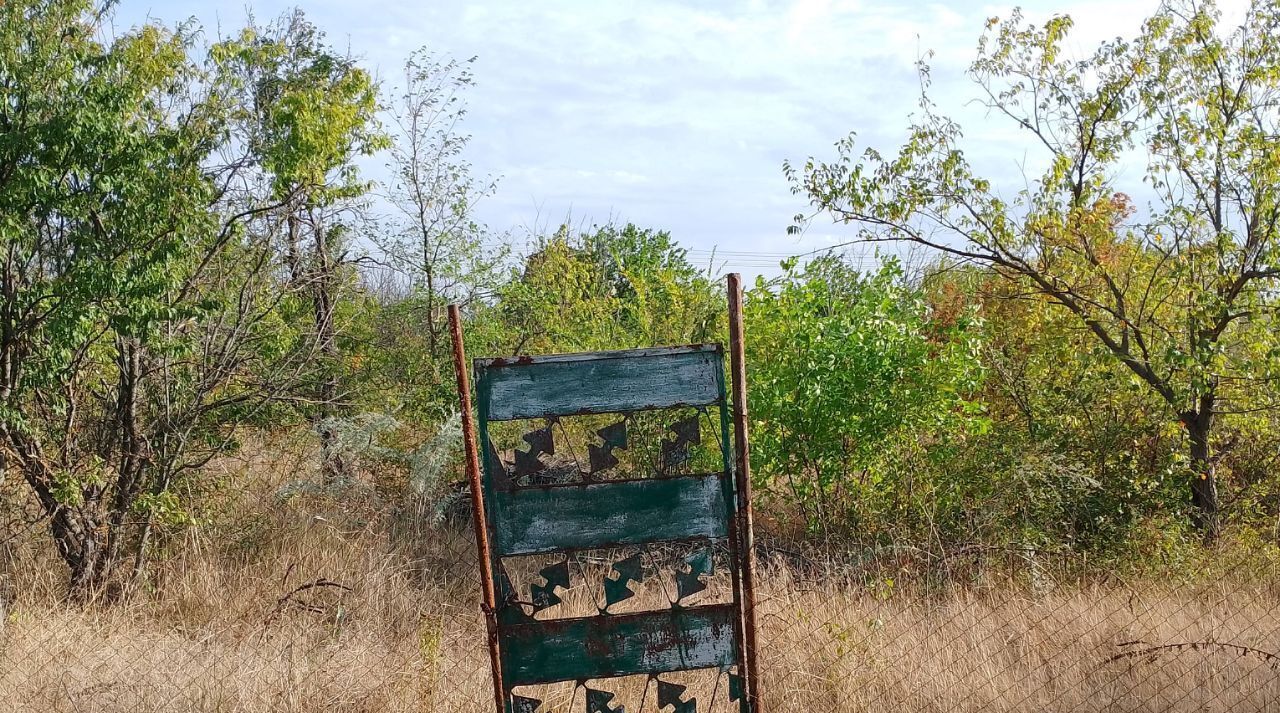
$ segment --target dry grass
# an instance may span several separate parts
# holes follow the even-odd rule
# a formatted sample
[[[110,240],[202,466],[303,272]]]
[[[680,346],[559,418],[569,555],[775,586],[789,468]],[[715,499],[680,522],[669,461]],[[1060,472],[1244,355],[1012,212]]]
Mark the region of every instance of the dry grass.
[[[59,571],[46,565],[37,540],[7,545],[8,571],[0,574],[17,595],[0,626],[0,710],[147,713],[154,711],[475,711],[489,708],[491,695],[470,542],[462,531],[404,527],[405,518],[380,515],[383,504],[275,498],[279,485],[307,464],[274,457],[227,465],[237,494],[218,522],[198,529],[172,545],[172,557],[155,569],[154,588],[113,607],[76,608],[59,603]],[[1209,582],[1023,586],[991,577],[925,588],[868,576],[857,584],[772,566],[762,576],[761,664],[767,711],[1260,711],[1280,709],[1280,674],[1264,653],[1280,651],[1279,591],[1273,578],[1222,578]],[[724,682],[714,675],[671,676],[689,685],[702,710],[726,710]],[[628,711],[657,709],[643,678],[600,684],[616,692]],[[583,710],[582,694],[565,684],[537,691],[553,711]],[[588,581],[567,594],[566,612],[592,611],[598,583]],[[635,606],[664,602],[659,584],[650,582]],[[298,587],[324,579],[350,588],[318,586],[287,596]],[[1135,652],[1174,643],[1197,643],[1194,647]]]

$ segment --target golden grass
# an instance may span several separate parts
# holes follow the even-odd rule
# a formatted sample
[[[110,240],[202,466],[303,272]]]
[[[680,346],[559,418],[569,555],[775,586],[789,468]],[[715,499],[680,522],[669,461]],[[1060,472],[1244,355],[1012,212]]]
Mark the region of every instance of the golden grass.
[[[227,467],[237,479],[223,519],[188,533],[155,568],[154,586],[112,607],[72,607],[59,600],[60,574],[33,540],[7,546],[7,570],[0,573],[16,596],[0,625],[0,710],[68,712],[489,711],[492,700],[471,544],[464,530],[409,527],[366,502],[279,501],[273,493],[298,463],[266,458]],[[853,583],[772,566],[761,571],[761,660],[766,711],[1280,711],[1280,674],[1263,654],[1280,650],[1279,591],[1271,581],[1160,582],[1024,586],[992,576],[960,584],[890,585],[885,575]],[[689,686],[702,711],[727,709],[724,683],[716,675],[671,676]],[[597,685],[616,692],[628,711],[655,710],[653,689],[635,678]],[[584,710],[582,694],[569,683],[535,691],[553,711]],[[592,612],[599,582],[588,581],[566,594],[565,613]],[[655,577],[633,605],[666,604]],[[1112,660],[1115,655],[1178,642],[1198,645]],[[294,588],[323,579],[351,588],[320,586],[286,597]]]

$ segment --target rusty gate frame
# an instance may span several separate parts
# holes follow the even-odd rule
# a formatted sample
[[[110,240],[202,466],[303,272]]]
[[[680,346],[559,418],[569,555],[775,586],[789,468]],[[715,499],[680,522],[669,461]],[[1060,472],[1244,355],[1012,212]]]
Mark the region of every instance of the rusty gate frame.
[[[738,672],[744,683],[740,704],[741,713],[760,713],[757,657],[754,541],[751,502],[750,463],[742,307],[742,288],[740,276],[735,273],[727,276],[730,359],[732,394],[724,393],[723,354],[718,345],[698,345],[687,349],[695,351],[711,351],[719,360],[719,399],[721,404],[722,444],[728,440],[728,429],[724,423],[725,405],[730,410],[734,440],[732,459],[725,453],[726,471],[722,476],[732,481],[732,507],[727,524],[727,541],[732,562],[735,656]],[[471,391],[470,375],[465,352],[459,307],[455,304],[448,307],[454,361],[462,420],[465,460],[473,514],[473,523],[481,575],[481,607],[485,620],[494,692],[494,701],[496,713],[518,713],[513,707],[511,690],[503,673],[498,594],[494,573],[500,558],[494,553],[491,538],[494,534],[491,503],[486,502]],[[478,375],[492,360],[477,359],[474,367]],[[481,429],[487,434],[487,414],[481,414],[486,420]],[[577,357],[591,358],[603,352]],[[632,350],[636,354],[655,350]],[[530,363],[538,358],[525,358]]]

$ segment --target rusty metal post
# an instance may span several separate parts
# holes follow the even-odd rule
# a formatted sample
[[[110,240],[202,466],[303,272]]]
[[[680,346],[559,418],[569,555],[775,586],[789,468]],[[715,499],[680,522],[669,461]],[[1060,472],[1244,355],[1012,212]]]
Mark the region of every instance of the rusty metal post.
[[[506,704],[497,637],[496,598],[490,546],[482,490],[481,477],[467,364],[462,334],[460,311],[458,305],[450,304],[448,311],[460,407],[467,473],[473,512],[473,521],[481,574],[482,596],[482,609],[485,616],[497,713],[506,713]]]
[[[747,669],[744,673],[747,687],[747,697],[753,711],[760,712],[757,637],[755,603],[755,560],[751,494],[751,476],[749,456],[747,398],[742,306],[743,294],[740,275],[732,272],[728,277],[729,342],[732,377],[732,415],[735,433],[736,485],[738,504],[737,532],[742,559],[742,598],[744,641]]]

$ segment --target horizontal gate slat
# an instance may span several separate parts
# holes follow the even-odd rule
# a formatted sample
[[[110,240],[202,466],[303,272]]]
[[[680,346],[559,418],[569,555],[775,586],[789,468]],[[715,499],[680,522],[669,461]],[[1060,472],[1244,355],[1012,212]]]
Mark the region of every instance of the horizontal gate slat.
[[[508,686],[517,686],[639,674],[656,674],[693,669],[731,666],[735,661],[735,608],[730,604],[688,608],[678,608],[624,615],[605,615],[581,618],[540,621],[503,628],[500,632],[503,676]]]
[[[722,395],[722,360],[719,344],[608,352],[596,354],[477,360],[477,390],[480,406],[488,421],[494,421],[667,408],[678,406],[701,406],[717,403]]]
[[[495,492],[491,494],[497,555],[507,556],[704,537],[723,537],[727,535],[727,509],[720,475],[710,474],[651,479],[539,487]]]

